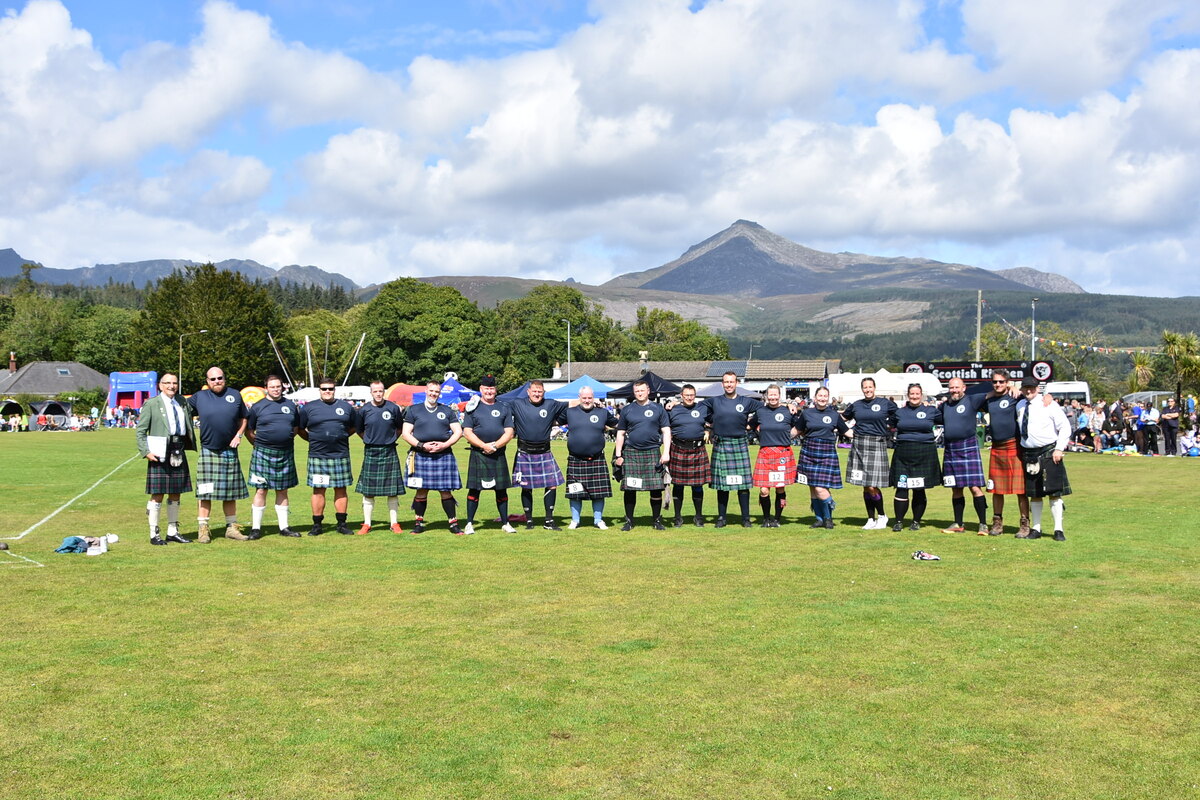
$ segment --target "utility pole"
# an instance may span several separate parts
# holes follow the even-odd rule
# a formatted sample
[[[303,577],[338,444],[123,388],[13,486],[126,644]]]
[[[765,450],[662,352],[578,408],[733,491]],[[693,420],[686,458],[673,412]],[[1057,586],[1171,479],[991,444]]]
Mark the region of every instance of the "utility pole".
[[[1039,299],[1040,298],[1032,298],[1031,307],[1031,351],[1030,360],[1032,361],[1036,359],[1036,305]]]
[[[976,338],[975,336],[975,362],[980,361],[981,355],[981,327],[982,305],[982,290],[978,290],[977,301]]]

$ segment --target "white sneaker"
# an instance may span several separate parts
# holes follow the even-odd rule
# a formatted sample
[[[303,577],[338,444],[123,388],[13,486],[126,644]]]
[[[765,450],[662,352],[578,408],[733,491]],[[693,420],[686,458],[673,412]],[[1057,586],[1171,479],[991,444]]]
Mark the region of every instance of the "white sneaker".
[[[873,530],[878,528],[877,519],[869,519],[862,527],[863,530]]]
[[[607,530],[608,528],[607,524],[602,519],[595,521],[595,527],[601,530]]]
[[[506,523],[502,525],[501,530],[507,533],[517,533],[516,529],[510,524],[506,522]]]
[[[567,530],[576,530],[579,526],[579,522],[573,520],[567,525]]]
[[[888,517],[885,515],[876,518],[876,529],[882,530],[887,528],[890,521]]]
[[[465,526],[463,531],[464,535],[472,535],[476,532],[472,523],[468,522]]]

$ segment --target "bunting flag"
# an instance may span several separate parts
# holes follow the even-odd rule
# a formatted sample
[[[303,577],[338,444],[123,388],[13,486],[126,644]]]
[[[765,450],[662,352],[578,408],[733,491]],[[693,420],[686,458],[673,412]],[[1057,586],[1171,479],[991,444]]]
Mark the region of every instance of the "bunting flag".
[[[1059,347],[1069,348],[1105,354],[1127,354],[1166,355],[1161,351],[1143,348],[1120,348],[1091,345],[1084,345],[1066,342],[1039,337],[1034,337],[1037,342]],[[990,307],[987,309],[992,313],[1006,326],[1017,335],[1023,338],[1027,337],[1027,333],[1018,328]],[[986,300],[983,306],[987,306]]]

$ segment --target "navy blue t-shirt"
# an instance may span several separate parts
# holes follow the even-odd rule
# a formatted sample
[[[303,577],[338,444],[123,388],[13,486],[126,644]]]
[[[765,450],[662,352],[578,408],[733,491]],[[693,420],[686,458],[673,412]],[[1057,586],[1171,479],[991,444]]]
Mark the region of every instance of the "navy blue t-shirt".
[[[659,403],[649,402],[644,406],[634,402],[622,407],[618,425],[618,431],[625,431],[625,446],[640,450],[654,449],[662,445],[662,428],[669,428],[669,419],[665,409]]]
[[[462,424],[464,428],[471,428],[476,436],[484,442],[491,442],[498,441],[504,434],[506,428],[514,428],[512,413],[508,405],[502,402],[497,402],[491,405],[480,402],[478,406],[473,410],[466,412]]]
[[[396,443],[403,423],[404,413],[396,403],[385,399],[382,405],[376,406],[373,401],[369,401],[357,410],[356,428],[365,445],[390,445]]]
[[[526,397],[516,399],[510,403],[516,438],[524,442],[537,443],[549,442],[551,437],[551,429],[565,421],[565,412],[568,407],[566,402],[544,398],[540,404],[535,405]]]
[[[773,409],[764,404],[755,414],[752,421],[759,433],[759,442],[761,446],[770,447],[781,447],[790,446],[792,441],[791,431],[794,420],[790,409],[783,405]]]
[[[918,442],[926,442],[931,443],[935,441],[934,428],[937,411],[936,407],[923,405],[919,405],[914,408],[906,403],[898,408],[897,415],[897,441]]]
[[[836,440],[838,431],[843,433],[849,428],[835,408],[831,405],[822,410],[810,405],[801,410],[795,417],[795,426],[807,439]]]
[[[330,404],[320,400],[305,404],[299,411],[298,426],[308,431],[309,455],[315,458],[345,458],[349,456],[349,438],[356,422],[356,413],[354,408],[344,400],[338,399]]]
[[[948,441],[957,441],[974,437],[976,433],[978,412],[987,405],[987,394],[983,393],[965,395],[959,401],[955,402],[948,399],[939,405],[936,421],[944,426],[944,438]]]
[[[747,438],[747,427],[749,416],[760,408],[763,404],[759,399],[747,397],[735,397],[731,399],[722,395],[715,398],[710,398],[706,401],[712,409],[711,420],[714,435],[720,438]]]
[[[282,398],[277,402],[265,396],[250,408],[248,418],[248,429],[255,432],[255,443],[278,449],[292,450],[294,442],[295,430],[298,425],[299,414],[296,406],[292,401]]]
[[[1018,434],[1016,411],[1017,399],[1006,394],[1000,397],[990,399],[986,402],[989,418],[988,430],[993,442],[998,443],[1016,439]]]
[[[673,437],[695,440],[703,439],[706,424],[711,418],[712,410],[710,404],[703,402],[697,402],[690,408],[681,403],[675,405],[668,411],[668,415]]]
[[[842,413],[843,418],[850,420],[855,420],[855,435],[865,435],[886,437],[889,431],[895,424],[896,403],[889,398],[877,396],[869,401],[864,398],[851,403]]]
[[[412,406],[407,409],[404,422],[413,424],[413,435],[420,443],[448,441],[453,434],[451,424],[458,421],[457,415],[454,410],[444,404],[437,404],[431,412],[423,402]]]
[[[566,422],[568,426],[568,452],[579,458],[591,458],[602,453],[605,446],[605,427],[616,427],[618,421],[616,415],[604,406],[594,406],[591,411],[585,411],[580,405],[566,410]]]
[[[228,449],[234,436],[241,425],[241,421],[247,417],[248,411],[238,391],[227,388],[219,394],[207,389],[196,392],[189,398],[189,404],[199,418],[200,426],[200,441],[203,448],[215,451]]]

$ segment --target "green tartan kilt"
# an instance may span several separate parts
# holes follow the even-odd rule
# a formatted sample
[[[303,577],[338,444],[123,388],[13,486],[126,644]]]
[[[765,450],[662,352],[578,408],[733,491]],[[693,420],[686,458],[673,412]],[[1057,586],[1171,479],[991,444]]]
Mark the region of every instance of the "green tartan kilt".
[[[747,440],[743,438],[722,438],[715,441],[711,455],[712,477],[710,487],[719,491],[739,491],[752,489],[752,478],[753,472],[750,459]]]
[[[162,462],[152,461],[147,461],[146,494],[151,495],[164,494],[168,495],[192,492],[189,469],[185,454],[183,465],[175,469],[165,466]]]
[[[348,486],[353,483],[352,463],[349,457],[333,458],[320,458],[309,456],[307,460],[307,485],[316,488],[339,488]],[[328,483],[319,485],[314,482],[317,476],[328,476]]]
[[[466,487],[472,490],[491,490],[504,491],[511,487],[510,471],[506,459],[505,449],[502,448],[493,454],[486,454],[473,448],[470,451]]]
[[[660,491],[664,489],[664,474],[660,467],[661,450],[657,448],[651,449],[636,449],[625,447],[622,454],[624,458],[622,466],[623,476],[620,488],[624,491]],[[637,481],[639,485],[630,486],[631,479]]]
[[[242,473],[238,451],[233,448],[217,451],[201,448],[198,458],[196,480],[196,496],[198,500],[213,500],[217,501],[240,500],[248,498],[249,494],[245,480]],[[211,491],[205,492],[207,484],[211,484]]]
[[[293,450],[276,448],[260,444],[256,444],[252,453],[249,471],[249,484],[257,489],[286,490],[299,485],[298,477]]]
[[[368,497],[390,497],[405,494],[405,478],[395,444],[389,445],[366,445],[359,477],[354,491]]]

